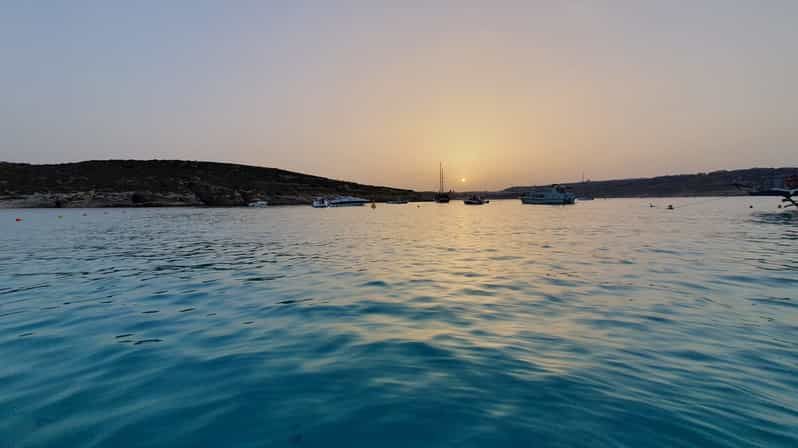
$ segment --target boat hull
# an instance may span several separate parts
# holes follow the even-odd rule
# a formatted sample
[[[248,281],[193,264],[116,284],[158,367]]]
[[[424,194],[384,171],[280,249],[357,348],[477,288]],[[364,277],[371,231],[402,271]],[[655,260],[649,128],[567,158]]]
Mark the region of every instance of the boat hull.
[[[366,202],[348,202],[346,203],[331,203],[327,206],[331,208],[347,207],[351,207],[364,206]]]

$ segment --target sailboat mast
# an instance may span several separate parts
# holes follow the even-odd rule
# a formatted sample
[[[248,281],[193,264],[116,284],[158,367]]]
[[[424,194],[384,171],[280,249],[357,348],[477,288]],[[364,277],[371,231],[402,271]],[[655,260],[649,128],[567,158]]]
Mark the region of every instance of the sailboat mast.
[[[443,193],[444,192],[443,179],[443,171],[442,162],[439,162],[439,193]]]

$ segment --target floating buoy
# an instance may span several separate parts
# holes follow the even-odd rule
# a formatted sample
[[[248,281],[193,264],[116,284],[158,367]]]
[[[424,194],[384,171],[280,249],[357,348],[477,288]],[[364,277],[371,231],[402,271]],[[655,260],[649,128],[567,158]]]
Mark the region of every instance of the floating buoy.
[[[58,219],[62,219],[64,217],[62,215],[58,215]]]
[[[376,209],[376,203],[374,202],[372,202],[371,207],[372,209]]]
[[[15,220],[16,222],[20,222],[23,221],[22,218],[17,217]]]
[[[753,205],[749,205],[749,208],[752,209],[753,207]]]
[[[674,208],[672,204],[669,204],[667,208],[669,210],[674,210]]]

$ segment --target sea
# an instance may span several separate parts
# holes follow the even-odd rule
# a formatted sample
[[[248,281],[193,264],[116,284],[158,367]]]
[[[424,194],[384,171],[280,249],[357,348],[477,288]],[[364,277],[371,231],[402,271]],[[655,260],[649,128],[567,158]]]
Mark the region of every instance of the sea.
[[[427,203],[332,209],[306,207],[228,208],[53,209],[0,210],[0,447],[798,447],[798,213],[780,210],[778,198],[739,198],[599,199],[568,206],[523,205],[517,200],[494,201],[484,206]]]

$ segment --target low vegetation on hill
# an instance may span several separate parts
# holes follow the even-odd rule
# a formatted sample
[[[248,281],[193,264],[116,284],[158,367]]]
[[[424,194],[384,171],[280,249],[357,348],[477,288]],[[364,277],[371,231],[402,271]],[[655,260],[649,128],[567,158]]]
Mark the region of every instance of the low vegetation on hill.
[[[172,206],[203,205],[208,206],[238,206],[261,200],[267,201],[273,205],[310,203],[315,196],[350,195],[377,201],[383,201],[401,198],[410,200],[421,199],[420,195],[409,190],[365,185],[297,173],[278,169],[225,163],[167,160],[108,160],[73,163],[40,165],[13,163],[0,163],[0,201],[6,206],[37,207]]]

